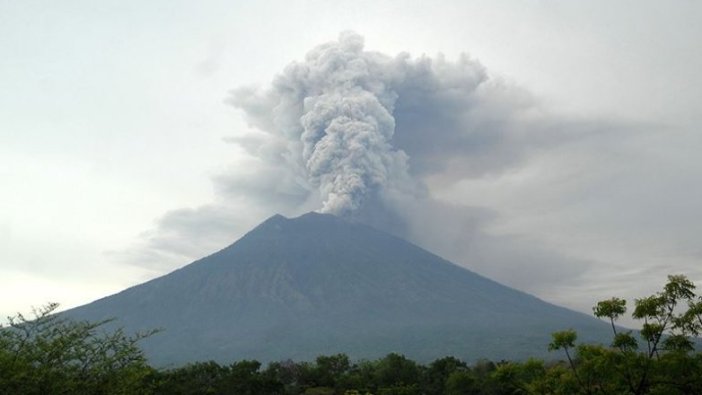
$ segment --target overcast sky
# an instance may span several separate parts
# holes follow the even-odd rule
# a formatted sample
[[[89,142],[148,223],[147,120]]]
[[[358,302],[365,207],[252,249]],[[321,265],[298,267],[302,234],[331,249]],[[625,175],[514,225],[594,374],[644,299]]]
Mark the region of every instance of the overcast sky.
[[[168,272],[229,244],[260,221],[278,212],[291,216],[329,206],[323,176],[270,159],[284,139],[286,152],[293,156],[286,126],[316,121],[274,105],[284,103],[300,109],[306,97],[288,98],[287,85],[313,92],[318,82],[294,71],[316,70],[329,47],[345,59],[360,59],[371,70],[365,79],[395,124],[383,154],[400,164],[383,179],[402,178],[402,183],[368,185],[381,196],[383,210],[403,221],[403,236],[467,268],[550,301],[586,312],[597,300],[613,296],[640,297],[659,289],[668,273],[684,273],[702,286],[702,73],[702,3],[695,1],[443,1],[245,1],[119,1],[0,1],[0,316],[54,301],[71,308]],[[336,78],[319,72],[314,78]]]

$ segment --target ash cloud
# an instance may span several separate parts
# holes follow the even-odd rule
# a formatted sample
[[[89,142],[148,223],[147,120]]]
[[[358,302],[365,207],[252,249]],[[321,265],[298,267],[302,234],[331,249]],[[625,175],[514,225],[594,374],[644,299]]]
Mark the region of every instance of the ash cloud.
[[[405,53],[393,56],[365,50],[362,36],[346,31],[337,40],[312,49],[303,60],[289,64],[268,86],[236,88],[225,101],[240,111],[252,129],[224,139],[244,150],[248,157],[214,179],[217,201],[199,208],[178,210],[165,214],[140,248],[142,256],[174,266],[179,255],[181,264],[212,251],[211,241],[231,242],[259,221],[275,213],[292,216],[315,210],[334,214],[370,224],[414,242],[453,261],[489,275],[501,272],[520,273],[512,277],[495,275],[498,280],[528,290],[553,279],[530,270],[509,270],[530,262],[556,267],[548,273],[574,276],[583,271],[589,263],[556,254],[517,239],[490,235],[485,230],[498,215],[486,209],[443,200],[434,197],[434,188],[469,178],[477,179],[504,172],[528,159],[532,154],[593,133],[589,128],[571,127],[544,115],[529,93],[489,74],[485,67],[465,54],[451,62],[441,55],[413,57]],[[200,244],[180,240],[208,240]]]
[[[394,57],[364,50],[362,36],[346,31],[336,41],[321,45],[309,52],[303,61],[291,63],[270,85],[262,88],[247,87],[233,90],[227,102],[240,110],[256,132],[228,139],[262,162],[262,182],[266,184],[267,173],[273,172],[283,184],[291,184],[299,201],[320,200],[318,210],[368,222],[407,237],[413,232],[398,225],[411,223],[410,212],[398,212],[398,201],[413,200],[414,212],[421,211],[432,198],[425,181],[448,183],[466,177],[477,177],[500,172],[525,159],[531,151],[566,141],[578,134],[561,132],[553,122],[545,120],[531,96],[523,90],[491,77],[480,63],[463,54],[455,61],[448,61],[442,56],[413,58],[404,52]],[[230,190],[245,191],[248,187],[237,185]]]
[[[402,151],[392,146],[391,141],[395,132],[395,120],[393,113],[398,96],[392,81],[399,78],[397,61],[378,54],[363,52],[363,39],[354,33],[343,33],[338,42],[320,46],[308,53],[304,62],[292,63],[274,82],[271,88],[263,91],[235,90],[228,102],[243,110],[253,125],[283,140],[285,150],[278,155],[301,177],[318,190],[322,203],[320,211],[340,215],[350,215],[361,208],[370,195],[408,184],[408,156]]]
[[[491,78],[482,64],[464,55],[452,63],[440,55],[435,58],[424,56],[414,59],[405,52],[394,57],[363,50],[363,37],[346,31],[337,41],[319,46],[308,53],[304,61],[291,63],[268,87],[235,89],[227,101],[242,111],[251,126],[263,132],[252,145],[253,136],[240,138],[251,154],[290,169],[316,189],[323,202],[321,211],[350,216],[371,196],[397,193],[422,194],[422,178],[434,175],[448,176],[457,173],[451,178],[474,177],[502,171],[524,159],[531,150],[565,141],[578,135],[557,130],[554,122],[546,121],[528,93],[499,79]]]

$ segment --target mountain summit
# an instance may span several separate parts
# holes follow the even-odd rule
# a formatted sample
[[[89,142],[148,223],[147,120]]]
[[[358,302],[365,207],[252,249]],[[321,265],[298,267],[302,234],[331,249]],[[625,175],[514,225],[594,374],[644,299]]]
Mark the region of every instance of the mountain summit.
[[[294,359],[312,359],[318,355],[344,352],[355,358],[376,358],[396,351],[423,362],[449,354],[473,361],[478,358],[511,359],[545,355],[551,332],[567,328],[576,328],[585,340],[606,340],[609,334],[607,324],[588,316],[547,303],[532,296],[497,283],[451,263],[406,241],[364,225],[350,222],[331,215],[309,213],[291,220],[279,215],[271,217],[230,246],[166,275],[67,312],[71,317],[94,320],[116,317],[118,325],[130,331],[162,327],[164,331],[146,340],[143,345],[152,362],[161,365],[203,360],[231,361],[245,359],[271,360]]]

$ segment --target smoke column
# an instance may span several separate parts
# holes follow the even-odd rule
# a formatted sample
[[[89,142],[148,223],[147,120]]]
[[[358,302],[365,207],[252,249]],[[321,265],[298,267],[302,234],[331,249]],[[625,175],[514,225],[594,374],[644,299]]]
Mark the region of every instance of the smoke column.
[[[305,62],[292,64],[276,79],[268,96],[274,99],[273,115],[291,112],[295,114],[275,117],[273,133],[282,133],[294,142],[298,142],[305,176],[318,189],[324,204],[320,211],[340,215],[348,214],[360,208],[368,194],[385,188],[395,180],[407,178],[407,157],[405,153],[392,147],[391,142],[395,129],[395,120],[392,114],[398,95],[387,82],[387,73],[377,73],[389,59],[380,56],[363,52],[363,39],[354,33],[343,33],[338,42],[320,46],[307,54]],[[237,96],[231,102],[247,111],[247,103]],[[292,119],[288,124],[281,121]]]
[[[226,101],[241,111],[251,128],[226,138],[249,154],[237,156],[237,165],[214,178],[216,202],[194,209],[175,210],[164,217],[137,260],[160,262],[175,251],[193,258],[231,241],[236,236],[275,212],[292,217],[313,210],[339,215],[393,233],[458,263],[470,262],[472,267],[513,284],[533,284],[549,280],[543,273],[576,273],[584,264],[551,255],[523,241],[490,235],[484,231],[495,218],[495,213],[460,200],[466,195],[462,182],[491,177],[518,165],[532,153],[575,138],[563,130],[583,130],[582,125],[568,125],[544,115],[529,93],[490,75],[480,63],[463,54],[452,62],[441,55],[413,57],[405,53],[392,56],[365,50],[362,36],[343,32],[337,40],[315,47],[302,60],[291,63],[266,86],[235,88]],[[550,270],[532,271],[536,261]]]
[[[404,52],[394,57],[364,49],[363,37],[347,31],[335,41],[318,46],[308,53],[303,61],[290,63],[268,86],[260,88],[245,87],[233,90],[228,102],[242,111],[247,121],[258,131],[252,136],[233,138],[257,160],[258,175],[243,183],[238,180],[230,181],[231,190],[248,190],[267,191],[267,201],[273,193],[290,204],[276,209],[293,215],[312,209],[365,221],[379,216],[396,217],[389,222],[409,223],[417,222],[414,213],[434,205],[426,183],[431,178],[447,183],[500,171],[519,161],[532,146],[544,141],[554,141],[554,129],[536,126],[530,113],[535,104],[527,93],[489,77],[484,67],[464,54],[455,61],[448,61],[442,56],[413,58]]]

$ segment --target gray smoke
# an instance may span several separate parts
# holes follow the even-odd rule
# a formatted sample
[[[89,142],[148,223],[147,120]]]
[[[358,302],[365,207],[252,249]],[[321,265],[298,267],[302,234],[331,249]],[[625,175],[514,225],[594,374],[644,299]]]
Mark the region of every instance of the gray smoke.
[[[148,260],[161,269],[174,253],[173,245],[183,251],[181,263],[213,251],[213,244],[225,245],[274,212],[290,217],[314,210],[341,215],[399,235],[460,264],[469,263],[471,268],[486,274],[519,273],[517,281],[531,281],[528,270],[504,269],[509,266],[520,267],[519,261],[555,262],[562,267],[552,273],[581,272],[583,264],[557,256],[546,259],[547,253],[528,243],[491,236],[484,232],[496,215],[488,210],[438,198],[435,191],[468,179],[477,179],[505,171],[524,161],[534,152],[558,145],[569,139],[590,132],[577,125],[565,125],[545,116],[527,92],[490,75],[480,63],[463,54],[452,62],[442,56],[414,58],[404,52],[394,57],[363,49],[363,38],[353,32],[342,33],[338,40],[313,48],[302,61],[292,63],[266,87],[243,87],[233,90],[227,102],[241,111],[252,128],[225,139],[246,151],[248,157],[214,179],[216,200],[207,206],[171,211],[160,220],[139,254],[141,265]],[[518,286],[508,277],[496,275],[500,279]]]
[[[361,36],[345,32],[338,40],[313,48],[302,61],[293,62],[265,86],[237,88],[227,100],[251,124],[249,130],[235,130],[224,140],[237,146],[231,165],[213,179],[214,199],[206,205],[169,211],[126,252],[114,252],[115,259],[132,262],[162,274],[231,243],[266,218],[276,213],[291,217],[315,210],[335,213],[386,230],[490,278],[563,304],[580,299],[586,312],[592,299],[611,297],[610,289],[637,288],[644,283],[655,285],[670,272],[699,273],[699,194],[700,183],[690,182],[701,172],[696,162],[700,134],[694,128],[675,134],[656,126],[589,116],[578,119],[552,113],[523,89],[492,75],[477,61],[463,54],[453,61],[440,56],[387,55],[365,50]],[[637,291],[622,295],[632,297],[649,293]],[[668,258],[677,257],[673,267]]]
[[[425,56],[415,59],[404,53],[392,57],[363,49],[363,38],[352,32],[341,33],[338,41],[319,46],[308,53],[304,61],[291,64],[266,88],[241,88],[233,91],[227,102],[242,110],[250,125],[264,133],[256,137],[246,136],[229,139],[243,145],[251,155],[292,175],[300,188],[306,189],[322,202],[319,211],[354,217],[374,204],[387,205],[390,196],[416,197],[426,195],[425,179],[438,174],[445,180],[499,171],[522,159],[531,148],[566,138],[535,117],[533,101],[524,91],[489,77],[483,65],[463,55],[453,63],[440,56],[434,59]]]
[[[262,92],[239,90],[234,92],[230,102],[243,110],[253,123],[266,132],[283,137],[287,141],[286,164],[298,171],[298,175],[317,188],[322,200],[321,211],[340,215],[349,214],[359,209],[369,194],[393,188],[409,179],[406,153],[393,147],[391,141],[395,132],[395,119],[392,115],[398,96],[392,80],[397,79],[396,64],[391,58],[363,51],[363,39],[354,33],[343,33],[338,42],[320,46],[307,54],[306,61],[290,64],[269,90]]]

